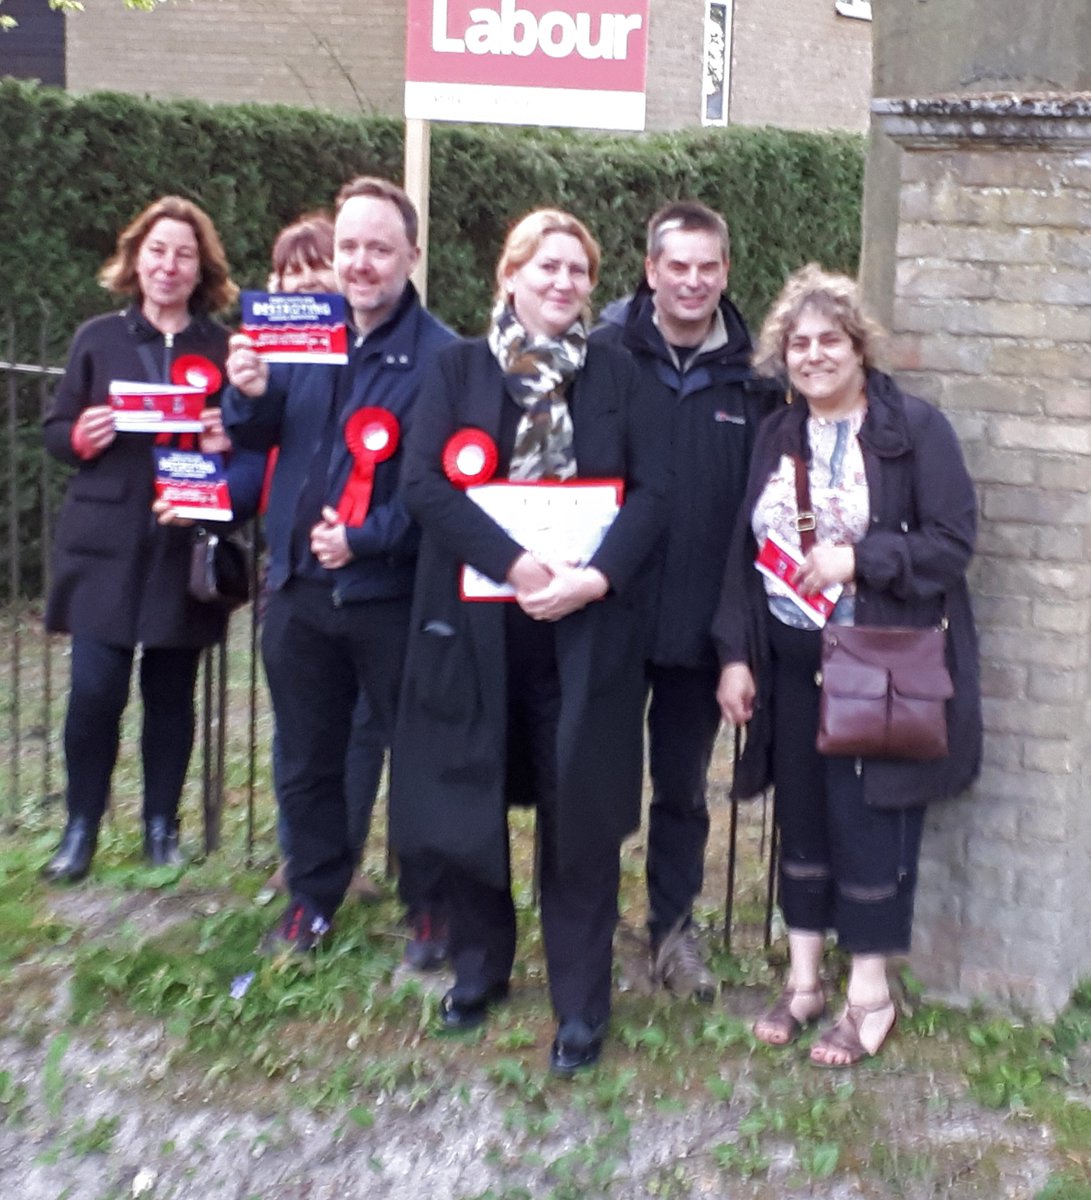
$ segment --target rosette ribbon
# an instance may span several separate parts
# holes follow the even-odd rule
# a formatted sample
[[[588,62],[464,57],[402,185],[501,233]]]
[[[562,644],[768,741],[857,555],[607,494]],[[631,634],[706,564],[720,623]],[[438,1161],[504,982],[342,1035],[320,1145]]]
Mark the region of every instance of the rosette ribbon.
[[[442,455],[442,466],[447,479],[457,487],[465,488],[487,482],[494,474],[498,461],[498,452],[494,440],[484,431],[473,428],[465,428],[453,434],[444,447]]]
[[[399,428],[397,420],[388,410],[376,407],[366,407],[352,414],[345,424],[345,442],[352,456],[354,464],[337,509],[338,517],[345,525],[358,526],[364,522],[370,505],[376,464],[390,458],[396,451],[399,439]]]
[[[222,382],[222,373],[216,364],[204,356],[193,354],[179,356],[171,363],[170,382],[178,386],[202,388],[206,398],[220,389]],[[196,435],[188,432],[178,436],[177,445],[181,450],[194,450],[198,444]],[[156,445],[169,445],[172,440],[172,435],[168,433],[161,433],[156,436]]]
[[[171,382],[177,385],[203,388],[207,397],[216,392],[222,384],[222,373],[215,363],[203,356],[191,354],[181,356],[174,360],[171,367]]]

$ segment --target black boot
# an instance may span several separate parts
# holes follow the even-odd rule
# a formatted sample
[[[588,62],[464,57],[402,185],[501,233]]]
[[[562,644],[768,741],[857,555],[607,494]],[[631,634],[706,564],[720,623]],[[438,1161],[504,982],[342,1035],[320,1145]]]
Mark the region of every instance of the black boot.
[[[89,871],[97,845],[98,824],[86,817],[70,817],[57,850],[41,872],[42,877],[50,882],[76,882],[83,879]]]
[[[185,863],[178,846],[178,828],[175,822],[163,816],[153,816],[145,823],[144,850],[144,857],[152,866],[179,866]]]

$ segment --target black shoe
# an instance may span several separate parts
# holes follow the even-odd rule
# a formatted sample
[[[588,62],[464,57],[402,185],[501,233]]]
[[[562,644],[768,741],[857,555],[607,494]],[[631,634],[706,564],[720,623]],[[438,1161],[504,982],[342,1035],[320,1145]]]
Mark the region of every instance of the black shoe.
[[[604,1022],[592,1023],[576,1017],[561,1021],[551,1049],[549,1066],[553,1075],[570,1076],[579,1071],[592,1067],[600,1058],[606,1027]]]
[[[178,828],[176,823],[163,816],[154,816],[145,823],[144,846],[144,857],[151,866],[184,866],[184,859],[179,849],[178,840]]]
[[[77,817],[69,820],[57,850],[41,872],[42,877],[49,882],[76,882],[87,876],[97,846],[98,824],[86,818]]]
[[[483,1024],[490,1007],[507,999],[509,992],[509,985],[506,981],[492,985],[483,992],[471,994],[460,992],[457,986],[449,990],[443,997],[440,1016],[442,1028],[446,1031],[457,1032],[475,1029]]]
[[[314,951],[331,928],[331,923],[309,901],[302,899],[293,899],[276,925],[265,933],[258,947],[258,953],[270,957],[289,955],[305,956]]]
[[[422,910],[409,918],[414,935],[406,946],[402,961],[413,970],[426,972],[438,970],[446,964],[448,956],[448,927],[445,919],[429,910]]]

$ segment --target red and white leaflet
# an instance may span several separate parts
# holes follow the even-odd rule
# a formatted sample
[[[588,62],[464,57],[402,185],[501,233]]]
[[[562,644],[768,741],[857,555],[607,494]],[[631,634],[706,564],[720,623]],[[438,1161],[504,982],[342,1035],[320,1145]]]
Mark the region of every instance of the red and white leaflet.
[[[198,520],[231,521],[233,514],[223,459],[219,454],[205,454],[168,448],[157,448],[154,452],[156,467],[155,489],[157,498],[168,500],[178,516]]]
[[[200,413],[204,407],[207,393],[205,388],[167,383],[153,383],[122,381],[112,381],[109,390],[109,403],[114,412],[114,427],[120,432],[202,432]]]
[[[755,565],[760,572],[779,584],[778,593],[787,596],[798,608],[821,628],[826,624],[843,590],[840,584],[832,584],[821,592],[804,595],[793,584],[795,574],[803,559],[801,554],[778,539],[774,533],[769,533],[756,558]]]

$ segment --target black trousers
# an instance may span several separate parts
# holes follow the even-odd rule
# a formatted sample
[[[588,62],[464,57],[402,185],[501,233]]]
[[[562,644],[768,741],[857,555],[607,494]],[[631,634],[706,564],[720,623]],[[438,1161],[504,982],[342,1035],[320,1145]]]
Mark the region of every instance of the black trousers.
[[[650,695],[648,714],[648,756],[652,788],[647,845],[648,926],[653,946],[677,923],[689,924],[693,902],[703,887],[704,859],[709,830],[706,785],[711,756],[721,720],[716,694],[718,678],[714,670],[648,665],[647,673]]]
[[[606,1021],[610,1010],[613,937],[618,917],[617,902],[620,878],[619,846],[561,864],[555,850],[557,731],[560,697],[552,625],[534,622],[513,605],[508,608],[506,639],[508,668],[507,747],[509,774],[531,779],[537,807],[542,926],[552,1004],[558,1019],[581,1018],[594,1025]],[[516,947],[516,914],[510,888],[493,888],[465,872],[449,869],[446,882],[451,918],[451,954],[456,973],[455,995],[470,998],[510,978]]]
[[[823,756],[815,748],[818,720],[819,690],[815,677],[820,661],[820,633],[795,629],[769,618],[773,655],[773,691],[775,812],[780,834],[780,901],[786,923],[791,930],[823,932],[834,929],[840,946],[849,953],[896,954],[908,952],[924,809],[884,810],[865,804],[862,778],[857,759]]]
[[[262,650],[276,722],[279,801],[291,844],[287,876],[292,898],[308,900],[329,919],[342,902],[355,862],[346,797],[346,760],[359,693],[365,693],[373,719],[388,744],[394,727],[409,624],[409,599],[380,600],[337,605],[329,586],[296,579],[270,597],[262,631]],[[423,907],[439,895],[440,863],[415,856],[401,863],[399,891],[408,908]]]
[[[111,778],[118,754],[121,721],[129,694],[135,648],[114,646],[78,634],[72,638],[70,692],[64,730],[64,745],[68,780],[66,798],[69,817],[84,817],[96,824],[101,820],[108,801]],[[158,815],[175,822],[194,739],[194,691],[201,652],[199,648],[143,648],[139,665],[139,683],[143,709],[141,748],[144,783],[143,814],[145,822]]]

